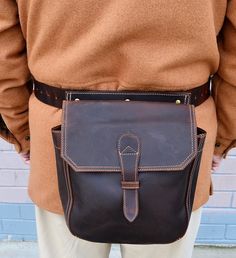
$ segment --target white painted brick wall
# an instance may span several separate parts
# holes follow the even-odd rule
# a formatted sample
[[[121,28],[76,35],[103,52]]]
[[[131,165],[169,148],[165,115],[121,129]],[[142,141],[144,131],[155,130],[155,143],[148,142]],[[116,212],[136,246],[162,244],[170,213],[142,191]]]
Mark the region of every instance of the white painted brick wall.
[[[0,138],[0,203],[4,202],[13,203],[30,203],[31,201],[29,197],[28,198],[27,188],[29,171],[29,167],[24,163],[19,155],[15,151],[13,145],[9,144]]]
[[[223,160],[220,167],[216,172],[212,174],[213,186],[214,193],[213,195],[205,206],[198,236],[198,242],[202,243],[221,244],[236,244],[236,149],[230,151],[226,159]]]

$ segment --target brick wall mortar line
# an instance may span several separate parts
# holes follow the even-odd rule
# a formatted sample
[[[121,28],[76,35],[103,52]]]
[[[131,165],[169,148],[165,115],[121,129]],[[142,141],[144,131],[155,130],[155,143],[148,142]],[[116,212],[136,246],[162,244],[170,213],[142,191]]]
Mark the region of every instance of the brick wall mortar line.
[[[225,174],[227,173],[220,173],[222,174],[218,173],[214,173],[211,175],[218,177],[219,176],[231,176],[232,177],[236,176],[236,173],[230,173],[227,175]]]
[[[204,214],[204,212],[208,212],[212,210],[212,208],[206,207],[204,207],[203,212]],[[216,209],[218,209],[218,211],[222,211],[223,213],[225,210],[225,208],[220,207]],[[229,209],[232,209],[230,210],[235,211],[236,209],[236,208],[233,208],[229,207]]]
[[[13,221],[19,222],[24,220],[25,221],[31,222],[35,222],[35,219],[22,219],[24,218],[12,219],[7,218],[5,219],[1,219],[2,223],[4,221],[11,222],[15,222]]]
[[[225,176],[232,176],[236,175],[236,172],[233,172],[229,173],[231,172],[224,173],[216,172],[211,174],[212,176],[216,175]]]
[[[230,206],[232,209],[236,207],[233,207],[233,201],[234,195],[232,191],[231,197]]]
[[[214,223],[211,224],[207,223],[202,223],[199,225],[203,226],[207,226],[205,225],[210,226],[225,226],[229,224],[225,224],[219,223],[220,224]],[[234,224],[230,224],[228,225],[232,225]]]
[[[216,206],[208,206],[205,208],[214,209],[222,209],[222,207]],[[228,210],[231,209],[236,210],[236,207],[224,207],[224,210]]]
[[[225,228],[224,235],[224,239],[226,239],[227,230],[227,226],[228,226],[226,223]]]
[[[10,188],[8,187],[16,189],[23,189],[21,188],[25,189],[29,187],[25,186],[11,186],[13,185],[9,186],[7,186],[3,185],[5,186],[0,186],[0,188]],[[1,201],[1,203],[2,203],[2,202]]]
[[[231,193],[236,193],[236,190],[228,190],[222,189],[224,190],[217,190],[217,192],[222,193],[222,192]],[[214,181],[213,183],[213,188],[214,186]],[[215,190],[214,192],[216,192]],[[214,194],[214,193],[213,192],[213,194]]]
[[[9,153],[16,153],[16,154],[18,153],[13,150],[8,150],[10,149],[7,150],[1,149],[0,152]]]

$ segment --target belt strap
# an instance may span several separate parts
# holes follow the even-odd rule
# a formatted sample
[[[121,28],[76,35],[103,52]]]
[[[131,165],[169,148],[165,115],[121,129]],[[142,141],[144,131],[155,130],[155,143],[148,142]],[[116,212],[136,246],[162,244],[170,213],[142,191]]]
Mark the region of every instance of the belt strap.
[[[33,78],[34,84],[34,92],[36,97],[41,101],[46,104],[53,106],[57,108],[62,108],[63,100],[121,100],[136,100],[151,101],[174,102],[177,104],[191,104],[197,106],[204,102],[211,94],[210,86],[212,77],[209,77],[209,79],[206,83],[202,85],[186,91],[135,91],[131,90],[119,91],[97,90],[99,91],[91,90],[85,90],[67,89],[53,86],[40,82]]]

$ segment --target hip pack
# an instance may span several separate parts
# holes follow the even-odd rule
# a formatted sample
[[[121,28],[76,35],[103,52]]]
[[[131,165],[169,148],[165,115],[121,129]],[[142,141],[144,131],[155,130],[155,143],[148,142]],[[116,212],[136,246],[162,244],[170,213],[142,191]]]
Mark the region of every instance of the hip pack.
[[[62,124],[52,128],[52,134],[55,150],[59,190],[67,226],[73,235],[89,241],[105,243],[156,244],[170,243],[182,237],[187,229],[191,214],[201,158],[206,132],[196,126],[195,107],[190,101],[190,93],[180,92],[165,93],[161,92],[121,92],[67,91],[62,108]]]

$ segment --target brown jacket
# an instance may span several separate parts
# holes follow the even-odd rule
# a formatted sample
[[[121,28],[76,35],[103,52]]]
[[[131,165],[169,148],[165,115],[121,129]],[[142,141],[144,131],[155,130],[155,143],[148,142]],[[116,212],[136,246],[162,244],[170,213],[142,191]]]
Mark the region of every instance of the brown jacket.
[[[205,203],[209,197],[211,177],[211,164],[213,152],[226,155],[229,150],[236,146],[236,0],[177,0],[162,1],[158,0],[114,1],[77,0],[63,1],[41,0],[0,0],[0,111],[2,118],[0,135],[13,144],[14,142],[17,152],[31,150],[31,170],[29,182],[29,194],[33,201],[42,208],[58,213],[63,213],[59,199],[54,154],[50,129],[61,122],[61,110],[41,103],[29,91],[27,85],[31,84],[31,74],[39,81],[62,88],[122,90],[126,89],[149,90],[185,90],[193,88],[206,82],[210,74],[215,74],[213,85],[213,96],[196,108],[197,124],[208,132],[202,159],[194,204],[194,210]]]

